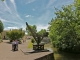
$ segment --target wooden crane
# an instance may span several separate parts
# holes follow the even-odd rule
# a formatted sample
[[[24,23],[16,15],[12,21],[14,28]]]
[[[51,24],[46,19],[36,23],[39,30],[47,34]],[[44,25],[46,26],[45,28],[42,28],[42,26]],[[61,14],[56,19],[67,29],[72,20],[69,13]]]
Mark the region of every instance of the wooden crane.
[[[37,44],[33,44],[33,50],[44,50],[44,44],[40,44],[40,43],[44,36],[42,36],[38,35],[35,31],[32,30],[30,26],[29,26],[27,22],[26,21],[26,26],[27,24],[28,29],[31,33]]]

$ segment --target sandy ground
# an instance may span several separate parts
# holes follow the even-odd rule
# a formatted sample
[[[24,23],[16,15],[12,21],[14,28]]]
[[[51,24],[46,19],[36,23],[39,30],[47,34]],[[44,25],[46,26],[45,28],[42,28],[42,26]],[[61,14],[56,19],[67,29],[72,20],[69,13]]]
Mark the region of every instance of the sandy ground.
[[[50,53],[51,52],[44,52],[32,53],[28,53],[32,51],[32,49],[29,49],[27,48],[29,40],[28,40],[25,42],[21,44],[19,44],[19,46],[18,51],[13,52],[12,49],[12,45],[8,43],[10,41],[8,40],[3,40],[2,44],[1,42],[0,45],[0,60],[33,60],[40,57]]]

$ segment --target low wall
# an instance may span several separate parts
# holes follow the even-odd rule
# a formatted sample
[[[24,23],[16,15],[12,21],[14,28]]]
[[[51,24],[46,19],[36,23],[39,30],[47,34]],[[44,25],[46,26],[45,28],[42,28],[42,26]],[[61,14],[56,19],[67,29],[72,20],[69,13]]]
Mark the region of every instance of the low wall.
[[[40,57],[34,60],[54,60],[54,53],[50,53],[50,54]]]

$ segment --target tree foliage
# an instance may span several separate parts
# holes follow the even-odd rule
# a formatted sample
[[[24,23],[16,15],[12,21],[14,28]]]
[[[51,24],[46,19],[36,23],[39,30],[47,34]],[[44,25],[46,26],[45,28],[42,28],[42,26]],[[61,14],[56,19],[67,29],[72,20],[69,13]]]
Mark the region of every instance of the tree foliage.
[[[76,2],[79,0],[75,0],[74,3],[75,4],[64,6],[62,6],[62,10],[57,10],[59,9],[55,8],[56,10],[55,15],[56,13],[56,17],[50,21],[52,22],[48,23],[50,24],[49,30],[50,30],[49,36],[50,36],[52,43],[54,46],[61,50],[68,51],[79,52],[80,48],[80,4]]]
[[[40,35],[44,35],[42,34],[46,32],[46,30],[45,29],[41,29],[38,33]]]
[[[0,33],[3,31],[4,27],[2,22],[1,21],[0,19]]]
[[[48,34],[48,32],[46,32],[46,29],[42,29],[38,32],[37,33],[37,29],[36,25],[31,26],[30,24],[29,26],[32,30],[33,31],[40,36],[44,36],[43,35],[47,36]],[[26,28],[26,32],[27,30],[28,35],[32,35],[31,30],[30,32],[30,28],[29,30],[27,26]]]
[[[3,2],[5,0],[0,0]]]
[[[19,29],[15,29],[11,30],[7,32],[7,36],[9,37],[11,41],[17,39],[19,40],[21,38],[25,35],[25,32],[21,29],[17,30]]]
[[[30,28],[36,33],[37,32],[36,27],[36,25],[31,26],[33,25],[29,25]],[[26,28],[26,32],[27,30],[28,35],[32,35],[29,29],[28,28],[27,26]]]
[[[37,33],[41,36],[48,37],[48,31],[47,33],[46,29],[42,29],[38,32]]]

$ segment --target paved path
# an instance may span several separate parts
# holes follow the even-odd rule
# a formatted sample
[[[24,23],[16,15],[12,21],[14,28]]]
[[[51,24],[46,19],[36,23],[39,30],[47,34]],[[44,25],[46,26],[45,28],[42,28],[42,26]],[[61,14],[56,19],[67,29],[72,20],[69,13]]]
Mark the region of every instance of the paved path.
[[[47,52],[33,53],[27,53],[33,49],[29,49],[27,48],[28,42],[28,41],[24,43],[20,44],[19,45],[19,50],[14,52],[12,50],[12,45],[8,43],[9,41],[8,40],[4,40],[1,44],[0,42],[0,60],[33,60],[40,57],[45,55],[51,52]]]

